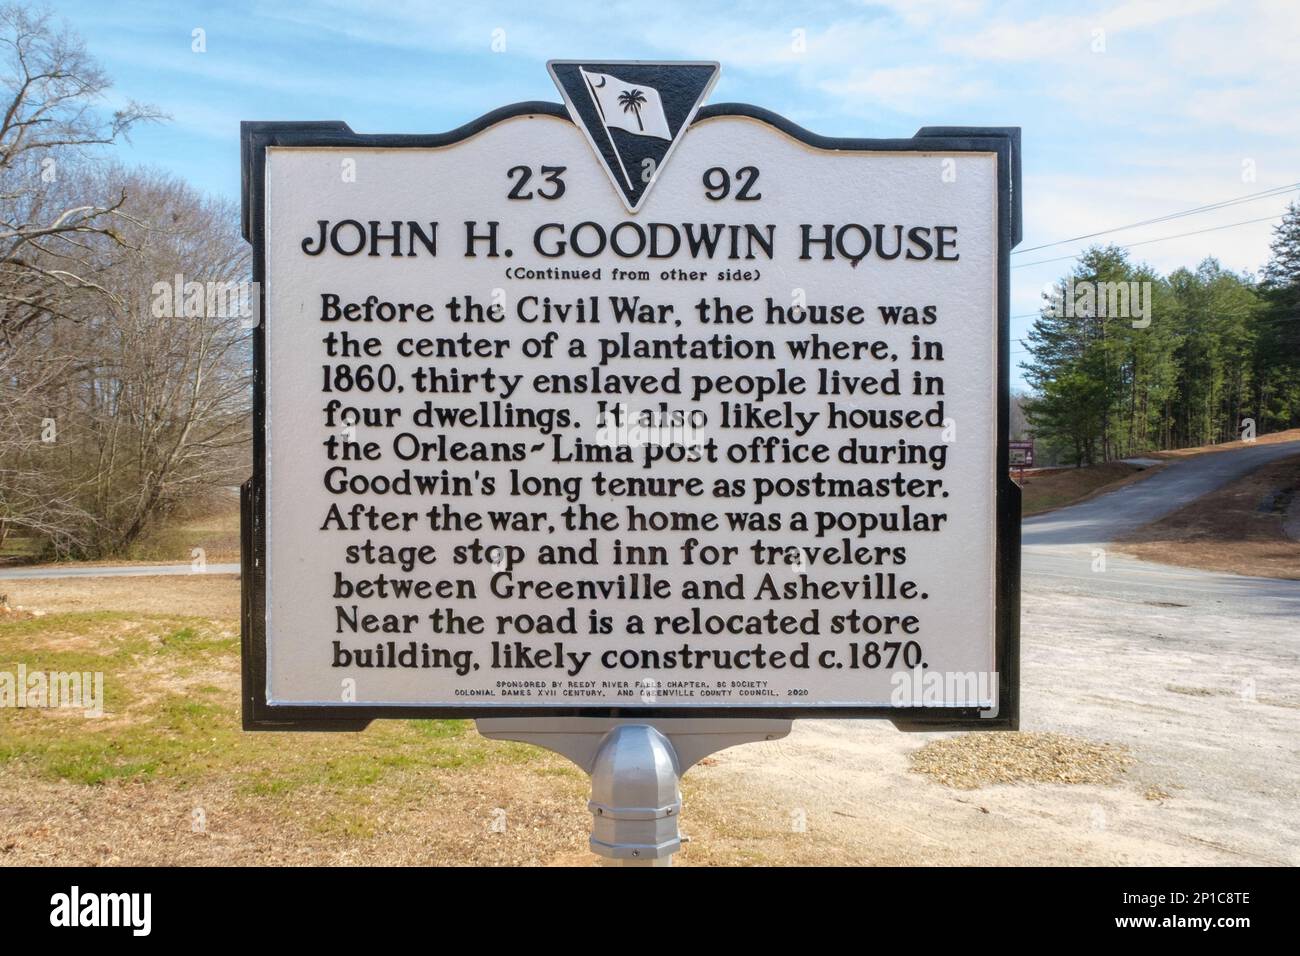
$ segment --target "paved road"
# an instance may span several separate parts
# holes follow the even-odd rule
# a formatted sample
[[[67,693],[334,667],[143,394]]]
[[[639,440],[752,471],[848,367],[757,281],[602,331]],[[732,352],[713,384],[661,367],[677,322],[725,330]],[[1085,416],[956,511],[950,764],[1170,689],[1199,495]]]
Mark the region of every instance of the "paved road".
[[[210,564],[203,573],[195,571],[190,563],[167,565],[111,565],[95,566],[77,565],[0,569],[0,580],[23,580],[80,577],[183,575],[200,573],[215,574],[240,574],[240,564]]]
[[[1269,462],[1300,453],[1300,441],[1260,445],[1174,460],[1157,474],[1086,502],[1027,519],[1022,528],[1022,545],[1038,549],[1048,546],[1105,544],[1128,532],[1157,519]]]
[[[1022,526],[1022,573],[1026,586],[1041,586],[1079,595],[1089,594],[1153,605],[1202,606],[1243,615],[1289,615],[1300,618],[1300,581],[1247,577],[1169,566],[1138,560],[1109,551],[1105,546],[1120,536],[1161,517],[1263,465],[1300,452],[1300,441],[1255,446],[1172,461],[1160,473],[1086,502],[1025,520]]]

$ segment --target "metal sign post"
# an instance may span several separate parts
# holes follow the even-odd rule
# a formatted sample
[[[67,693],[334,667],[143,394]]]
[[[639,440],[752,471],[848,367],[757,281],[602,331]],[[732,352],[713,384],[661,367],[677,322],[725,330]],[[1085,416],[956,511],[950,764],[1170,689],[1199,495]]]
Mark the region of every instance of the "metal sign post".
[[[590,847],[609,866],[668,866],[681,844],[678,822],[682,806],[679,782],[685,771],[708,755],[745,743],[783,739],[791,731],[791,720],[731,719],[700,720],[686,719],[639,720],[635,718],[556,718],[540,719],[481,718],[476,722],[479,733],[488,738],[528,743],[559,753],[574,762],[591,777],[592,793],[588,806],[594,818]]]

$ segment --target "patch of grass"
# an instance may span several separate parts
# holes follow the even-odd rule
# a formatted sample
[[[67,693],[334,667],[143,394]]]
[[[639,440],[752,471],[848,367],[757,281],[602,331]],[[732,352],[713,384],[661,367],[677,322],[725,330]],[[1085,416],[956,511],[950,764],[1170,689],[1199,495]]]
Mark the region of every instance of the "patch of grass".
[[[175,731],[185,733],[192,730],[201,733],[211,733],[228,728],[225,725],[228,715],[223,707],[215,703],[207,702],[177,695],[172,695],[165,700],[159,709],[158,718],[163,725]]]
[[[186,680],[196,672],[210,678],[216,660],[237,648],[238,638],[207,621],[106,611],[55,614],[0,623],[0,669],[15,672],[22,664],[28,673],[103,673],[104,712],[110,717],[129,714],[135,702],[156,696],[154,685]],[[188,666],[178,667],[164,659],[184,655]]]
[[[358,736],[328,735],[337,743],[333,749],[315,749],[310,753],[299,753],[296,760],[268,761],[257,768],[244,784],[245,792],[266,796],[286,796],[302,791],[327,791],[337,794],[366,794],[381,785],[395,793],[427,786],[423,779],[434,770],[458,770],[481,765],[491,758],[518,759],[518,755],[484,740],[471,739],[453,744],[428,745],[423,739],[405,732],[385,733],[383,728],[373,728]],[[537,759],[536,751],[524,759]],[[386,738],[379,744],[374,737]]]
[[[130,560],[165,562],[194,560],[197,556],[194,549],[202,549],[202,557],[209,562],[221,562],[238,560],[240,544],[240,519],[238,501],[234,500],[216,507],[209,513],[193,517],[179,517],[155,529],[145,538],[134,545],[124,557]]]
[[[132,778],[152,775],[158,768],[157,760],[146,754],[118,752],[116,748],[98,746],[92,741],[67,741],[58,743],[41,756],[44,767],[52,777],[86,785],[99,785],[111,780]]]
[[[586,775],[576,767],[572,766],[558,766],[554,767],[539,767],[533,771],[534,775],[540,777],[577,778],[586,779]]]
[[[585,810],[586,781],[573,767],[539,775],[562,759],[525,744],[482,739],[467,720],[380,720],[361,733],[245,733],[240,726],[236,581],[187,575],[149,580],[91,579],[27,588],[21,604],[53,611],[43,617],[0,623],[0,672],[25,664],[29,669],[103,672],[107,713],[97,720],[71,710],[0,709],[0,855],[7,861],[221,865],[275,860],[324,863],[364,860],[381,865],[436,861],[537,864],[571,852],[585,863],[590,816]],[[487,833],[493,807],[509,808],[511,825],[507,833]],[[190,818],[196,808],[203,808],[210,831],[191,833]]]
[[[70,636],[101,636],[104,625],[136,621],[141,617],[127,612],[109,611],[91,611],[0,621],[0,648],[8,639],[21,638],[31,635]]]
[[[361,734],[252,734],[241,731],[234,679],[238,669],[238,637],[233,623],[187,617],[106,611],[58,614],[0,624],[0,670],[25,664],[29,671],[88,671],[104,673],[105,717],[91,720],[78,713],[32,709],[0,711],[0,764],[14,764],[42,778],[94,785],[121,779],[154,777],[192,784],[216,774],[241,774],[244,791],[263,796],[283,796],[307,789],[356,794],[390,783],[398,793],[430,772],[470,769],[491,760],[514,765],[537,761],[541,753],[525,745],[489,741],[473,734],[471,722],[460,720],[378,721]]]
[[[449,739],[463,736],[470,730],[470,722],[465,720],[409,720],[408,724],[416,733],[422,736],[434,739]]]
[[[239,638],[237,634],[201,626],[183,626],[161,637],[161,643],[164,650],[186,654],[234,650],[238,648]]]
[[[374,820],[366,814],[354,811],[330,811],[314,821],[311,828],[315,832],[327,837],[360,840],[373,838],[378,830]]]
[[[43,548],[39,539],[9,535],[0,549],[0,565],[9,564],[20,564],[36,560],[42,556]]]

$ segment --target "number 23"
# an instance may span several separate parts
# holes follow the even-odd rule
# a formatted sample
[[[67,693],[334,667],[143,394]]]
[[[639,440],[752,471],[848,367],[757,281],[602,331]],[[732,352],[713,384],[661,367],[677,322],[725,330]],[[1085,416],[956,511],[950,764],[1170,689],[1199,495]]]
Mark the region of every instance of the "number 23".
[[[564,181],[559,177],[567,170],[566,166],[541,166],[538,171],[544,178],[544,185],[554,187],[548,191],[543,188],[536,189],[536,195],[546,200],[556,200],[564,194],[566,187]],[[535,191],[523,189],[532,177],[533,171],[529,166],[519,165],[508,170],[507,177],[515,182],[507,197],[512,200],[527,200],[533,198]]]

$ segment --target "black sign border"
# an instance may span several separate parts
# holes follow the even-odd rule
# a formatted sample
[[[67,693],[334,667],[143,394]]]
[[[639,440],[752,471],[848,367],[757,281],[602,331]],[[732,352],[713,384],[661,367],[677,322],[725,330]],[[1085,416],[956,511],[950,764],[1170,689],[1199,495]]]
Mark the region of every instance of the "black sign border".
[[[265,559],[266,534],[265,467],[265,324],[259,320],[252,334],[254,367],[253,438],[253,475],[241,488],[241,685],[243,729],[253,731],[361,731],[376,719],[440,719],[585,717],[634,719],[675,718],[824,718],[887,719],[904,731],[973,730],[1016,730],[1019,722],[1020,489],[1010,477],[1007,442],[1010,392],[1009,256],[1022,237],[1020,134],[1019,127],[923,127],[912,138],[870,139],[824,137],[806,130],[775,113],[747,104],[724,103],[701,108],[692,123],[723,117],[743,117],[761,122],[807,145],[824,150],[927,153],[974,152],[996,154],[998,187],[998,285],[997,422],[994,484],[996,491],[995,644],[999,702],[996,714],[985,716],[976,708],[916,707],[724,707],[497,706],[269,705],[266,698]],[[504,120],[524,116],[545,116],[571,122],[563,105],[532,100],[503,107],[449,132],[438,134],[358,134],[342,121],[298,122],[245,122],[241,124],[242,224],[244,238],[253,245],[253,277],[259,297],[258,317],[265,317],[265,163],[267,147],[433,148],[454,145]]]

